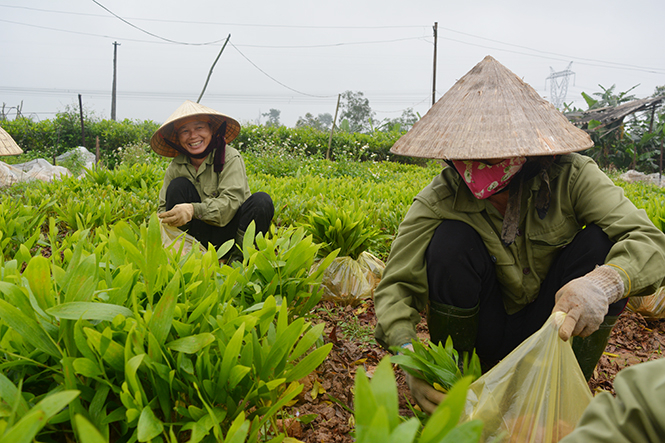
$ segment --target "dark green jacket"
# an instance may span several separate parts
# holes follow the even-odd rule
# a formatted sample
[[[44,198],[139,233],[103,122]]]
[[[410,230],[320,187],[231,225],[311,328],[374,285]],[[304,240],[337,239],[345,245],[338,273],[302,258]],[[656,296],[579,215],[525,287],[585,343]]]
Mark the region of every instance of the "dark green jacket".
[[[239,152],[233,148],[226,146],[225,166],[220,174],[213,171],[213,153],[210,154],[200,166],[198,170],[190,163],[189,157],[179,154],[173,160],[165,172],[164,183],[159,195],[159,213],[166,211],[166,191],[170,182],[177,177],[186,177],[196,188],[202,203],[193,203],[194,209],[194,218],[216,226],[224,226],[230,222],[242,204],[251,194],[247,179],[244,163]]]
[[[521,232],[511,246],[504,246],[500,239],[503,217],[489,201],[476,199],[453,168],[445,168],[415,199],[400,227],[392,246],[383,277],[375,293],[375,304],[377,319],[376,338],[383,346],[399,346],[415,338],[415,325],[421,320],[420,313],[428,303],[428,288],[425,253],[434,232],[442,220],[460,220],[472,226],[482,238],[496,266],[496,274],[507,313],[513,314],[535,299],[553,261],[562,248],[571,242],[577,233],[589,222],[598,225],[615,243],[606,260],[606,264],[614,266],[622,277],[626,295],[647,295],[663,284],[665,276],[665,235],[653,225],[644,211],[636,208],[590,158],[577,154],[559,156],[548,171],[551,189],[550,207],[545,218],[541,220],[535,208],[535,201],[542,179],[538,176],[524,183],[521,205],[519,228]]]
[[[622,370],[614,380],[615,398],[608,392],[598,393],[586,409],[575,430],[559,442],[564,443],[638,443],[665,442],[665,359],[642,363]]]

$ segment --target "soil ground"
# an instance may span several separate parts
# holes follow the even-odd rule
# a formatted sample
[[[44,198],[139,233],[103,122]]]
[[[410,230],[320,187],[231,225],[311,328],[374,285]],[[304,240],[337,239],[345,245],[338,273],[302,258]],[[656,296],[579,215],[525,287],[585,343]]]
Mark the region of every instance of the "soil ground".
[[[287,413],[294,418],[284,420],[283,425],[289,436],[306,443],[338,442],[342,443],[353,442],[353,390],[356,371],[362,366],[370,376],[386,352],[373,340],[373,331],[376,323],[372,300],[357,307],[337,307],[331,302],[322,302],[316,313],[317,321],[326,322],[325,341],[333,343],[332,351],[318,370],[304,381],[305,385],[297,403]],[[612,333],[607,347],[589,383],[592,392],[604,390],[614,394],[613,381],[615,376],[622,368],[646,361],[662,358],[665,350],[665,320],[647,320],[641,315],[626,310],[620,318]],[[405,416],[412,415],[406,401],[414,403],[405,384],[402,371],[397,368],[396,373],[400,399],[400,413]],[[421,322],[418,333],[424,338],[428,337],[425,323]]]

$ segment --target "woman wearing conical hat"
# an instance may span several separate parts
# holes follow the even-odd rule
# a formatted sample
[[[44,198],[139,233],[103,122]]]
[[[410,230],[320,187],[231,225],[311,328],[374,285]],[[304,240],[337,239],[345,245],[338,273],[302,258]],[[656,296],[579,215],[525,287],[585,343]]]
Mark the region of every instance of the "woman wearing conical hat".
[[[376,338],[383,346],[408,346],[416,336],[415,326],[426,308],[431,341],[445,341],[450,336],[457,351],[468,352],[475,349],[485,369],[492,366],[543,325],[553,310],[568,313],[558,335],[564,340],[579,335],[572,345],[584,374],[589,379],[608,341],[609,333],[630,296],[647,295],[665,283],[665,234],[654,227],[644,212],[634,206],[590,158],[574,153],[593,146],[589,136],[568,122],[566,118],[522,80],[489,56],[458,81],[390,151],[397,154],[446,160],[448,164],[432,183],[417,195],[394,240],[382,280],[374,294],[377,319]],[[424,410],[431,412],[443,396],[425,382],[407,374],[407,381],[414,397]]]
[[[240,125],[236,120],[205,106],[186,100],[151,137],[151,147],[157,154],[174,158],[165,173],[164,183],[160,193],[158,215],[162,222],[185,230],[206,246],[210,243],[217,247],[234,238],[237,244],[241,245],[245,230],[251,222],[255,222],[257,232],[267,233],[274,213],[274,207],[270,196],[264,192],[250,193],[243,160],[238,150],[226,145],[240,133]]]

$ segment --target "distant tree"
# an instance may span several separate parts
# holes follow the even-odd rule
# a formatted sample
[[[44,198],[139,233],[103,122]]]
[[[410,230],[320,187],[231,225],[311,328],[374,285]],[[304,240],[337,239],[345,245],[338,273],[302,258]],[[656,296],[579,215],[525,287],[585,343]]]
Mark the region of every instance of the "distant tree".
[[[268,117],[268,121],[267,121],[265,126],[276,127],[282,126],[279,120],[280,118],[281,111],[273,108],[272,108],[266,113],[262,113],[262,116],[267,117]]]
[[[351,91],[346,91],[341,95],[340,108],[341,110],[340,119],[348,121],[350,132],[369,132],[371,129],[371,120],[375,114],[370,107],[369,100],[365,98],[363,93],[359,91],[355,92]]]
[[[407,131],[419,120],[419,116],[415,113],[412,108],[408,108],[404,110],[399,118],[391,119],[386,119],[383,121],[378,129],[385,132],[395,131],[398,132],[403,131]]]
[[[328,113],[320,114],[315,118],[311,113],[306,113],[304,117],[299,117],[296,123],[295,127],[310,127],[318,130],[323,131],[329,130],[332,123],[332,115]]]

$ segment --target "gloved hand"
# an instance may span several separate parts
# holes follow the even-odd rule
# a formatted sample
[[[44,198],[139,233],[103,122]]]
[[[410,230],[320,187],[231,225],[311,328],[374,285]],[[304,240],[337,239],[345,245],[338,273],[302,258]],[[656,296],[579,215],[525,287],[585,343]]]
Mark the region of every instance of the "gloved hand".
[[[603,265],[595,269],[584,276],[571,281],[564,285],[555,295],[556,304],[552,312],[561,311],[567,314],[565,319],[559,330],[559,335],[565,342],[572,336],[586,337],[598,329],[608,311],[609,305],[623,298],[624,290],[623,282],[617,270],[611,266]]]
[[[171,226],[178,227],[182,226],[188,223],[193,218],[194,212],[194,206],[190,203],[182,203],[174,206],[171,210],[158,214],[158,216],[162,222],[167,224]]]
[[[445,398],[445,394],[437,390],[431,385],[424,380],[416,377],[406,372],[406,382],[414,399],[423,411],[431,415],[435,410],[439,403]]]

